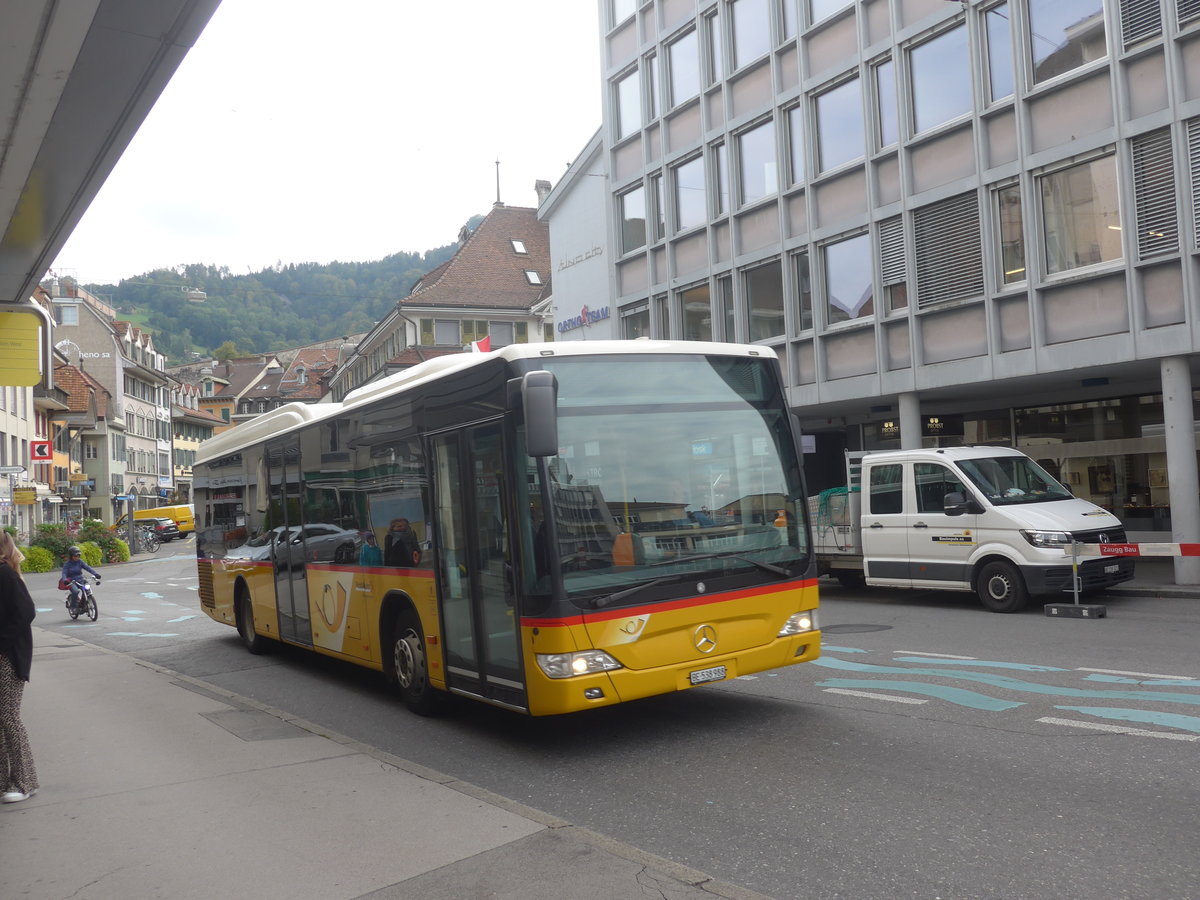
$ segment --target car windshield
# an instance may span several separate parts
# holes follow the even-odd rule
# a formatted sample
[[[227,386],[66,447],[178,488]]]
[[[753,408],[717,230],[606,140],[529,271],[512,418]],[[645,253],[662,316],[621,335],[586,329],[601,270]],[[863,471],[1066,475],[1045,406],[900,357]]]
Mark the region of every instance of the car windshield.
[[[1073,495],[1034,461],[1025,456],[1006,456],[984,457],[957,461],[957,466],[994,506],[1013,505],[1071,499]]]
[[[558,535],[557,549],[538,538],[530,540],[535,558],[526,560],[531,593],[545,592],[549,573],[545,555],[558,550],[567,596],[584,608],[645,600],[643,592],[627,588],[735,574],[777,579],[791,575],[807,556],[806,535],[797,502],[801,494],[792,438],[772,371],[765,360],[717,357],[688,359],[633,356],[618,367],[603,361],[564,358],[546,366],[559,378],[559,454],[547,461]],[[532,483],[529,498],[536,528],[540,528],[540,493]]]

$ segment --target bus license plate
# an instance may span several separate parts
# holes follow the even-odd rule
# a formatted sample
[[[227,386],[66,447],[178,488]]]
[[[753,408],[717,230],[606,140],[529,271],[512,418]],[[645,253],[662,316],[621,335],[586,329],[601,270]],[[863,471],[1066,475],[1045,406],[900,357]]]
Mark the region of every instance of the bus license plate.
[[[690,683],[694,685],[715,681],[722,680],[726,677],[727,671],[724,665],[690,672]]]
[[[1119,564],[1112,564],[1104,567],[1104,572],[1107,574],[1111,574],[1119,572]]]

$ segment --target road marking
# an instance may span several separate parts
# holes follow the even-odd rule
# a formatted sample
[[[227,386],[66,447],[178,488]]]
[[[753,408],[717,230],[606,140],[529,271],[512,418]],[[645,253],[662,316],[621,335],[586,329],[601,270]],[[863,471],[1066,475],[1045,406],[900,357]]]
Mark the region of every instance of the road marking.
[[[147,599],[163,599],[163,595],[152,591],[148,591],[146,592],[141,592],[141,596]]]
[[[972,660],[976,657],[918,651],[898,650],[892,650],[893,654],[903,654],[958,660]]]
[[[1080,667],[1075,671],[1090,672],[1104,674],[1142,678],[1174,680],[1192,680],[1195,676],[1167,675],[1116,670]]]
[[[197,617],[194,615],[186,615],[174,619],[168,620],[166,624],[172,624],[189,620],[189,619]]]
[[[1023,702],[1004,701],[972,691],[956,688],[919,682],[859,679],[832,679],[822,682],[818,682],[817,686],[824,689],[829,687],[850,688],[882,688],[927,695],[958,705],[978,710],[999,712],[1025,705]]]
[[[1078,706],[1062,706],[1055,707],[1062,710],[1078,712],[1100,718],[1154,725],[1190,732],[1200,735],[1200,717],[1140,709]]]
[[[129,615],[145,615],[147,611],[139,610],[127,610],[123,611],[124,614]]]
[[[868,651],[864,649],[829,645],[822,643],[821,648],[822,652],[862,653],[867,653]]]
[[[1158,732],[1101,723],[1073,720],[1052,717],[1042,717],[1037,720],[1044,723],[1130,735],[1193,742],[1200,741],[1200,735],[1188,735],[1165,732]]]
[[[912,657],[897,657],[892,661],[903,662],[922,662],[930,664],[955,665],[964,664],[985,668],[995,668],[1010,669],[1033,672],[1062,672],[1070,670],[1057,667],[1040,665],[970,659],[965,660],[956,658],[944,659],[932,659],[925,657],[916,658]]]
[[[865,691],[853,690],[841,688],[824,688],[824,692],[847,695],[871,699],[876,699],[909,704],[924,704],[929,701],[926,699],[880,694]]]
[[[130,632],[108,632],[108,636],[122,636],[145,637],[158,637],[163,638],[180,636],[176,633],[152,633]]]

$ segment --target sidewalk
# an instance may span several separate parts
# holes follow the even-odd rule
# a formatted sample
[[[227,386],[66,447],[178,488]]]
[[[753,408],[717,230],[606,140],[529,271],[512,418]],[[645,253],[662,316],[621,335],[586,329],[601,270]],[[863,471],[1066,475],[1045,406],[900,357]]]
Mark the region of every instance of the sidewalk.
[[[1183,599],[1200,599],[1200,585],[1178,585],[1174,583],[1174,563],[1171,557],[1140,557],[1135,562],[1135,576],[1131,581],[1120,584],[1094,596],[1097,600],[1084,602],[1103,602],[1103,596],[1134,596],[1141,595]]]
[[[42,786],[36,797],[0,808],[0,870],[4,896],[46,900],[160,897],[176,900],[223,897],[332,898],[575,900],[757,898],[761,896],[662,859],[185,676],[34,626],[34,665],[22,708]]]

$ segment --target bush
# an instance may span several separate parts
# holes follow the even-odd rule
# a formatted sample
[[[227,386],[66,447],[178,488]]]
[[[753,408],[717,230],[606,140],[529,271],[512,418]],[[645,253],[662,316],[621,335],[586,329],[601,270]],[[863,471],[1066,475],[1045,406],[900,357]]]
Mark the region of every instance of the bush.
[[[98,544],[92,541],[86,541],[79,545],[81,553],[81,558],[83,562],[92,567],[96,567],[102,565],[105,558],[104,552]]]
[[[75,537],[77,542],[91,541],[103,546],[101,539],[105,536],[110,534],[109,529],[104,525],[102,521],[94,519],[87,519],[82,522],[78,531]]]
[[[65,525],[53,523],[43,523],[38,525],[36,534],[31,541],[31,546],[44,548],[57,560],[65,560],[68,548],[74,544],[73,536],[67,534]]]
[[[57,568],[55,558],[49,550],[40,546],[32,546],[22,550],[26,558],[21,568],[23,572],[32,573],[39,573],[51,571]]]
[[[111,546],[106,548],[109,563],[114,563],[127,562],[130,558],[130,550],[128,544],[122,539],[114,537],[112,539]]]

